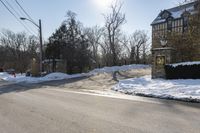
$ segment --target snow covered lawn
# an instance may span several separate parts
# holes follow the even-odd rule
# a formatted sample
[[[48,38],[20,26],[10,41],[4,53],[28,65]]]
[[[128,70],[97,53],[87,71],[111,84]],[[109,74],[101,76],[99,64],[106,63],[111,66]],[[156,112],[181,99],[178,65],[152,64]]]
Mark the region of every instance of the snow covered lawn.
[[[193,79],[185,80],[173,80],[155,79],[151,79],[151,77],[149,74],[148,76],[144,76],[139,78],[134,78],[130,79],[122,80],[116,85],[114,86],[113,90],[121,92],[128,94],[132,94],[139,95],[154,97],[163,98],[174,99],[178,100],[191,101],[200,102],[200,80],[191,80]]]
[[[18,82],[34,83],[38,83],[48,81],[58,80],[69,79],[81,77],[91,76],[100,73],[111,73],[115,71],[125,71],[135,69],[143,69],[151,67],[148,65],[134,65],[134,64],[132,65],[120,66],[106,67],[98,69],[95,69],[91,71],[88,73],[75,74],[71,75],[66,74],[62,73],[52,73],[47,75],[43,77],[26,77],[25,75],[17,74],[16,77],[15,77],[4,72],[2,73],[0,73],[0,79],[2,79],[6,81],[15,82],[20,83]]]

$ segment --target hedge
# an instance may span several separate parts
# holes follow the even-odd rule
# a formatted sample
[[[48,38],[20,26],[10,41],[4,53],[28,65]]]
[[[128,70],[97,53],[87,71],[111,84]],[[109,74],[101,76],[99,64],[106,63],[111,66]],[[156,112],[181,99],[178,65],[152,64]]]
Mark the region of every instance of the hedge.
[[[170,65],[165,65],[166,79],[200,79],[200,64],[194,64],[190,65],[180,65],[176,66]]]

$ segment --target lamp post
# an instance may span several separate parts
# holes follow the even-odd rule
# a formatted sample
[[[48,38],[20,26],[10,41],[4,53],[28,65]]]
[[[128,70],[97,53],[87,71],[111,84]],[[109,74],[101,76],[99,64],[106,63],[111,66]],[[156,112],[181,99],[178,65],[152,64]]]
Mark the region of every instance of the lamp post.
[[[23,20],[28,20],[29,21],[37,27],[39,28],[39,32],[40,46],[40,75],[43,70],[42,59],[43,59],[42,50],[42,32],[41,19],[39,19],[39,25],[37,24],[33,21],[29,19],[21,17],[20,19]]]

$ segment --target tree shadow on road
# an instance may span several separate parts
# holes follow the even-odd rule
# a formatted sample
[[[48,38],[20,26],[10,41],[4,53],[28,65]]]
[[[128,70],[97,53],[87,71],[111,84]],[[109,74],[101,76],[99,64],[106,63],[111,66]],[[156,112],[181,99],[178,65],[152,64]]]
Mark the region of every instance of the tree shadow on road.
[[[50,81],[34,84],[27,83],[23,82],[19,83],[12,83],[6,82],[6,81],[2,83],[1,81],[0,86],[0,95],[8,93],[16,92],[20,92],[27,91],[33,89],[45,89],[44,85],[45,86],[54,87],[60,87],[68,83],[72,83],[77,82],[81,80],[87,79],[89,77],[79,77],[81,78],[66,79],[64,80]]]

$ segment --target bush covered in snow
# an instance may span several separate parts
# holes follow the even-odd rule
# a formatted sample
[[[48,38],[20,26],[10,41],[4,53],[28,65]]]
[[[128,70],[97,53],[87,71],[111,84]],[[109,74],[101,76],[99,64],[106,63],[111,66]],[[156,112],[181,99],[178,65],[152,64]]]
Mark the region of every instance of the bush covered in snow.
[[[200,79],[200,62],[185,62],[181,63],[167,65],[165,66],[166,76],[167,79]]]

